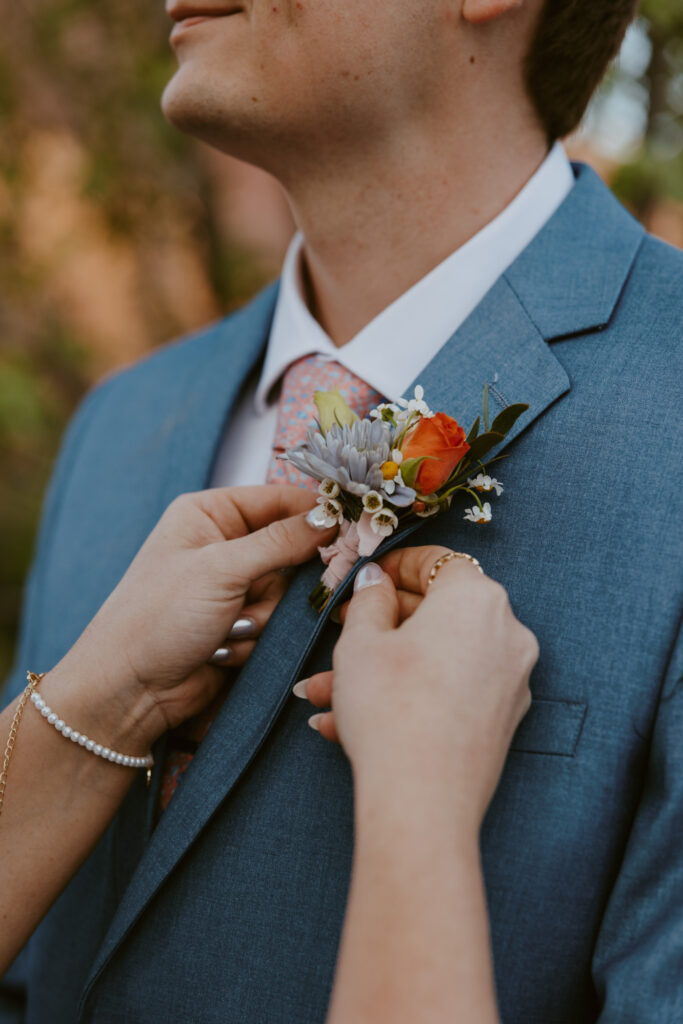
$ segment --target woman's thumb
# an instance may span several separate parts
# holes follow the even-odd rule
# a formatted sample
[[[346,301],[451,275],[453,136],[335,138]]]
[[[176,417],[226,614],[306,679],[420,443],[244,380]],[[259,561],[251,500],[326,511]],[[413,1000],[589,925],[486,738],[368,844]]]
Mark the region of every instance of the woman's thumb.
[[[346,612],[344,628],[345,632],[367,629],[382,631],[395,628],[398,622],[399,612],[398,596],[393,582],[377,563],[369,562],[360,569],[354,581],[354,593]]]

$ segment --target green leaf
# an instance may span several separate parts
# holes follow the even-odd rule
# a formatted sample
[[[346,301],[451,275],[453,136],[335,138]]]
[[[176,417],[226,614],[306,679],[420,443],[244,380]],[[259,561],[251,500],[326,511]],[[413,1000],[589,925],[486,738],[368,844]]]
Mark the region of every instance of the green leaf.
[[[315,391],[314,400],[318,409],[320,426],[323,433],[327,433],[335,422],[340,426],[351,425],[358,420],[358,416],[348,405],[337,388],[330,391]]]
[[[489,430],[489,396],[487,383],[485,382],[483,392],[483,419],[484,429],[487,433]]]
[[[478,435],[480,422],[480,417],[477,417],[468,434],[466,438],[466,442],[471,445],[473,441]]]
[[[312,606],[318,613],[322,612],[331,597],[333,592],[320,581],[309,595],[309,601]]]
[[[501,454],[487,461],[486,466],[485,464],[484,469],[488,472],[490,467],[495,463],[501,461],[508,459],[511,457],[509,453]]]
[[[499,413],[495,418],[491,426],[491,430],[505,435],[510,431],[519,417],[529,408],[528,404],[521,403],[508,406]]]
[[[423,456],[420,457],[405,459],[401,464],[400,468],[403,481],[406,486],[414,488],[417,476],[422,462],[428,459],[435,459],[438,457],[432,456]]]
[[[475,462],[480,459],[504,439],[504,435],[498,432],[488,431],[478,436],[471,445],[470,449],[465,458],[468,463]]]

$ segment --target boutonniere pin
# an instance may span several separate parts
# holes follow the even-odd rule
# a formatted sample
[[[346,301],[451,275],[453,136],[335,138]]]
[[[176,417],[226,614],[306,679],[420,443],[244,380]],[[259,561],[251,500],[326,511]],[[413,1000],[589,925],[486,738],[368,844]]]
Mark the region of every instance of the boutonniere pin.
[[[423,387],[417,386],[413,399],[383,404],[370,411],[368,418],[360,419],[337,390],[314,393],[319,419],[308,427],[305,441],[287,450],[281,457],[319,482],[319,497],[310,517],[314,523],[327,528],[339,523],[339,531],[334,543],[319,549],[326,568],[310,599],[314,608],[320,612],[358,559],[371,556],[382,541],[398,529],[450,507],[456,495],[468,495],[475,503],[463,513],[466,521],[484,525],[492,519],[491,502],[484,499],[501,493],[504,485],[489,473],[490,467],[504,455],[485,461],[486,455],[502,441],[528,405],[517,404],[506,407],[489,426],[488,389],[484,387],[483,417],[478,417],[468,434],[451,415],[432,411],[425,402]]]

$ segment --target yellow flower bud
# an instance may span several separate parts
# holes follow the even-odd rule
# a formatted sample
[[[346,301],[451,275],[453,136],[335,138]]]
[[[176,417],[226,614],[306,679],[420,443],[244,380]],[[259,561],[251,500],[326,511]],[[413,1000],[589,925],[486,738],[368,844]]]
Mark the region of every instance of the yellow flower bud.
[[[382,475],[385,480],[393,480],[397,475],[399,471],[399,465],[392,460],[384,462],[381,466]]]
[[[314,400],[318,410],[320,426],[323,433],[327,433],[333,424],[350,426],[360,418],[350,408],[337,388],[326,392],[315,391]]]

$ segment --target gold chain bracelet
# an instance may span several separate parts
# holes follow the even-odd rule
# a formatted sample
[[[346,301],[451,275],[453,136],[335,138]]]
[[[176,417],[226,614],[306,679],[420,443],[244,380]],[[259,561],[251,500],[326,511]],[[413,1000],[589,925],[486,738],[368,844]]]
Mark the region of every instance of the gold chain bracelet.
[[[12,721],[8,738],[4,753],[2,768],[0,772],[0,815],[2,814],[8,770],[15,744],[18,730],[25,707],[40,682],[44,677],[46,673],[36,674],[29,671],[27,674],[28,684],[24,691],[15,711]]]

